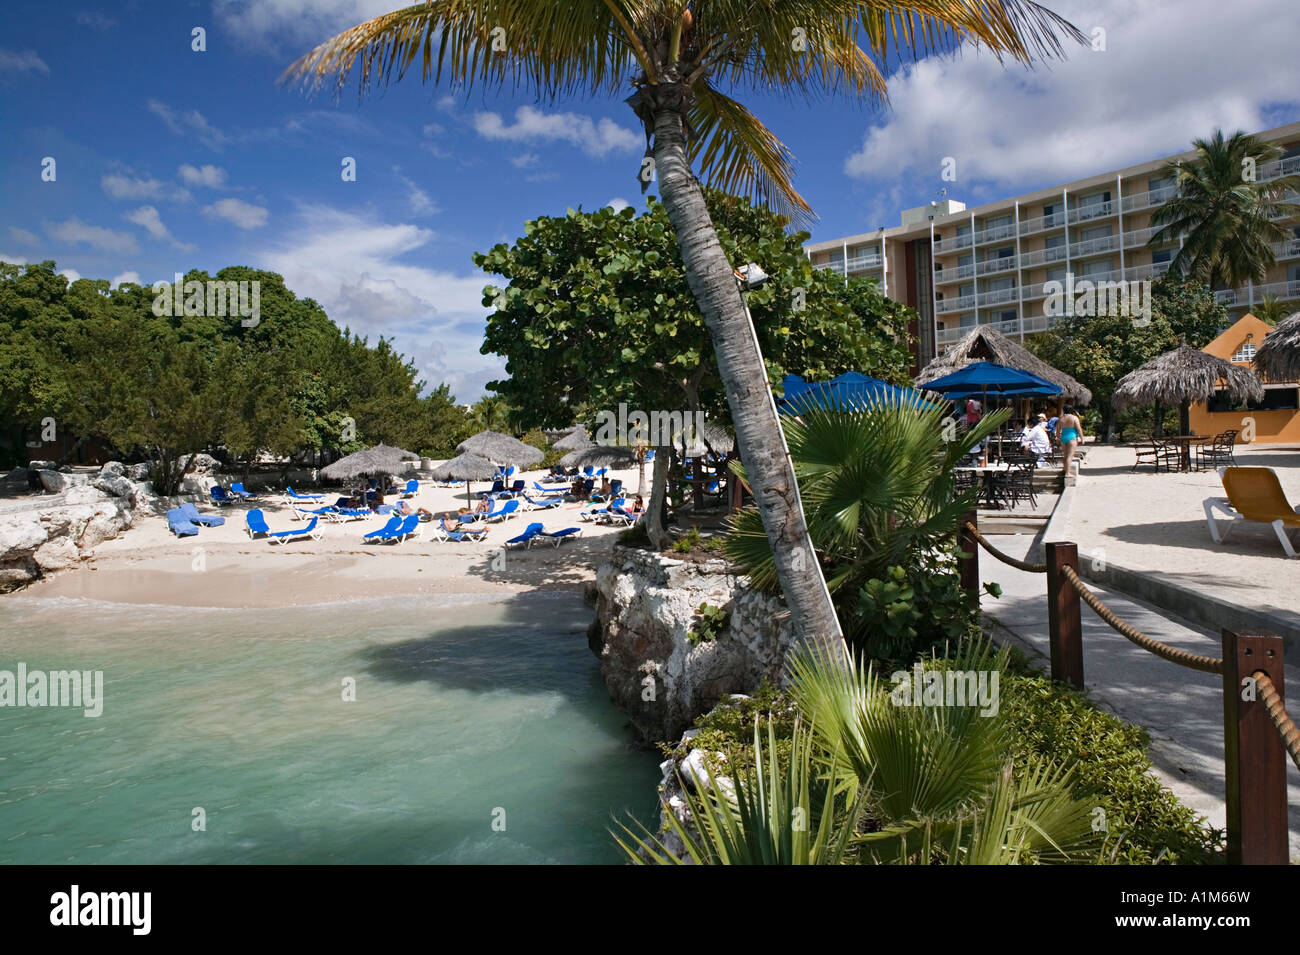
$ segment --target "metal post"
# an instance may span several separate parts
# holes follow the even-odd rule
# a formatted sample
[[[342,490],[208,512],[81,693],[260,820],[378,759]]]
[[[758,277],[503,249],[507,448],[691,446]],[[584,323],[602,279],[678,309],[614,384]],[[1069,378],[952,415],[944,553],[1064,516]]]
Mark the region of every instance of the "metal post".
[[[1071,542],[1046,543],[1049,637],[1052,680],[1068,683],[1076,689],[1084,689],[1080,603],[1078,592],[1060,570],[1067,565],[1078,572],[1077,545]]]
[[[1258,671],[1266,672],[1281,698],[1284,692],[1283,641],[1278,635],[1259,633],[1238,633],[1222,629],[1227,852],[1229,865],[1288,865],[1288,820],[1285,750],[1254,684],[1253,674]]]

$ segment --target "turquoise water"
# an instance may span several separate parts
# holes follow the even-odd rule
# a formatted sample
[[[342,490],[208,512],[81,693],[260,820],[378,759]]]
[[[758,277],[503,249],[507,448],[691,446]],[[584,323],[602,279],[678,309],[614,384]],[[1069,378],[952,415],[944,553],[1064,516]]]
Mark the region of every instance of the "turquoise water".
[[[103,670],[104,710],[90,719],[79,709],[0,707],[0,863],[589,863],[622,861],[610,834],[611,816],[655,819],[656,757],[631,745],[620,713],[609,700],[584,636],[590,613],[575,594],[531,594],[496,602],[481,598],[405,597],[268,611],[147,607],[72,599],[3,598],[0,602],[0,668]],[[356,702],[343,702],[344,678],[355,679]],[[206,812],[206,831],[193,830],[194,808]]]

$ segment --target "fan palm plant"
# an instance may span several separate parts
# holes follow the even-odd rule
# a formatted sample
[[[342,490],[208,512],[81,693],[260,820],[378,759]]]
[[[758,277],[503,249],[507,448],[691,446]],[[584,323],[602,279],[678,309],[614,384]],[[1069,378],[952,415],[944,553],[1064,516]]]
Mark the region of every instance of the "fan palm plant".
[[[1287,197],[1300,191],[1300,175],[1286,175],[1266,181],[1258,180],[1258,167],[1283,156],[1281,148],[1238,130],[1228,138],[1218,129],[1210,139],[1194,139],[1197,158],[1185,163],[1166,163],[1160,174],[1174,180],[1178,193],[1152,214],[1151,225],[1160,227],[1147,242],[1153,248],[1183,239],[1183,244],[1171,261],[1170,272],[1205,282],[1212,288],[1236,288],[1248,282],[1261,282],[1277,260],[1273,246],[1291,236],[1278,220],[1300,216],[1300,205]]]
[[[957,429],[942,404],[920,404],[895,394],[846,410],[813,409],[784,424],[814,547],[851,638],[859,637],[858,593],[868,580],[883,578],[890,567],[915,567],[938,558],[945,545],[954,541],[959,518],[975,506],[976,490],[956,491],[953,470],[967,454],[1007,420],[1008,410],[991,413],[969,430]],[[777,584],[777,569],[758,513],[752,507],[734,514],[726,543],[728,555],[759,587],[772,588]],[[736,468],[745,478],[746,468]]]
[[[748,194],[801,221],[812,213],[793,185],[793,156],[785,144],[729,92],[776,89],[808,98],[833,93],[860,100],[883,99],[887,88],[882,66],[891,56],[945,51],[967,42],[1024,64],[1062,53],[1061,37],[1084,41],[1077,28],[1029,0],[686,0],[430,0],[368,20],[318,46],[292,65],[285,76],[313,85],[332,79],[341,87],[355,67],[361,91],[400,79],[417,63],[424,82],[529,87],[545,102],[580,93],[608,94],[632,90],[627,100],[647,134],[647,158],[637,168],[643,191],[654,174],[680,246],[687,279],[712,337],[742,460],[746,463],[784,594],[802,638],[842,648],[839,624],[811,550],[794,478],[768,387],[767,374],[733,269],[708,214],[700,180],[727,191]]]

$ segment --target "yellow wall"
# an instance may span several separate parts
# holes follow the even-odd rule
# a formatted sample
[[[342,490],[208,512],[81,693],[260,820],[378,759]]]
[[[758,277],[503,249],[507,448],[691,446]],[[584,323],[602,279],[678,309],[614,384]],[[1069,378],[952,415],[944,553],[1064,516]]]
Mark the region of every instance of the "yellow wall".
[[[1191,429],[1196,435],[1213,435],[1232,429],[1238,430],[1237,440],[1240,444],[1243,440],[1241,433],[1246,430],[1246,418],[1254,418],[1254,442],[1300,442],[1300,412],[1284,410],[1275,411],[1235,412],[1210,413],[1204,403],[1195,403],[1190,406],[1189,422]],[[1249,312],[1202,349],[1208,353],[1229,361],[1246,340],[1248,334],[1253,336],[1252,340],[1258,347],[1273,328]]]

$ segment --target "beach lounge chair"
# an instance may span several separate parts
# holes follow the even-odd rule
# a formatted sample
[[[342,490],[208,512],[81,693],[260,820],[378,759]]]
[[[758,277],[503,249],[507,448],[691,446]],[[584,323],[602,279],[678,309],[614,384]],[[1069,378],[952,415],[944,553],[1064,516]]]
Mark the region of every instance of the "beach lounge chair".
[[[401,497],[406,498],[415,496],[419,490],[419,481],[416,479],[411,479],[406,482],[405,488],[400,491]]]
[[[324,500],[324,495],[314,494],[300,494],[294,490],[291,486],[286,486],[286,497],[290,502],[295,501],[317,501]]]
[[[318,539],[322,536],[320,532],[316,530],[319,519],[314,517],[304,528],[269,533],[269,540],[272,545],[286,543],[291,540],[305,538]]]
[[[258,498],[256,494],[247,491],[242,482],[236,482],[231,484],[230,494],[239,499],[253,499]]]
[[[405,519],[399,515],[393,515],[384,526],[376,530],[371,531],[363,535],[363,540],[379,540],[384,541],[389,539],[397,530],[401,526]]]
[[[1227,497],[1214,497],[1204,500],[1203,506],[1212,539],[1221,545],[1236,522],[1245,521],[1269,524],[1274,530],[1288,559],[1300,556],[1288,536],[1288,531],[1300,529],[1300,513],[1289,502],[1274,470],[1267,467],[1224,467],[1219,470]],[[1215,520],[1214,511],[1218,511],[1232,521],[1221,535]]]
[[[269,535],[271,531],[265,520],[264,512],[260,509],[251,509],[245,514],[246,525],[246,529],[251,539],[255,539],[259,536],[264,535]]]
[[[526,488],[526,482],[522,480],[515,480],[510,488],[502,491],[500,496],[509,496],[514,497],[524,492]]]
[[[546,539],[552,541],[557,548],[563,541],[571,539],[576,539],[582,536],[583,528],[574,526],[553,532],[543,532],[538,535],[538,540]]]
[[[533,539],[541,533],[544,527],[543,523],[538,522],[528,524],[523,533],[504,542],[506,547],[526,547],[530,546]]]
[[[218,485],[210,487],[210,495],[214,503],[220,506],[236,503],[236,499],[230,496],[225,489]]]
[[[168,522],[169,528],[176,537],[193,536],[199,534],[199,527],[192,522],[185,514],[181,508],[174,508],[167,511],[166,515]]]
[[[578,516],[580,520],[589,521],[598,519],[600,515],[605,515],[610,513],[613,509],[622,507],[625,502],[625,498],[616,498],[605,507],[592,509],[580,512]]]
[[[225,522],[225,518],[215,515],[204,515],[199,512],[195,504],[190,501],[181,505],[179,509],[192,523],[201,526],[222,526]]]
[[[516,500],[506,500],[500,510],[496,510],[483,516],[483,519],[488,522],[502,521],[513,515],[519,508],[519,502]]]
[[[293,508],[295,519],[302,520],[306,520],[310,518],[322,518],[328,521],[336,522],[342,520],[338,511],[333,506],[325,506],[316,508]]]
[[[634,515],[623,508],[618,506],[611,506],[606,513],[601,514],[597,518],[598,523],[620,526],[632,526],[640,519],[640,514]]]
[[[461,531],[446,531],[438,522],[432,526],[432,534],[434,541],[445,542],[481,541],[487,538],[488,528],[468,529]]]
[[[562,498],[556,497],[544,497],[540,500],[532,498],[526,494],[523,494],[524,500],[531,509],[548,509],[560,506],[563,502]]]
[[[495,480],[490,490],[477,492],[475,496],[479,498],[494,497],[504,489],[504,482],[501,480]]]

